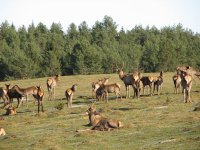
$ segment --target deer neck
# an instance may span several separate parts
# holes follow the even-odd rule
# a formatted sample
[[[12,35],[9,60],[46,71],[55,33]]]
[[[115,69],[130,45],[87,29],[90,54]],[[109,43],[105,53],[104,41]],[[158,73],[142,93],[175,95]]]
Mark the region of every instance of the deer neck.
[[[19,94],[24,95],[25,94],[23,90],[22,90],[17,86],[16,85],[15,89]]]

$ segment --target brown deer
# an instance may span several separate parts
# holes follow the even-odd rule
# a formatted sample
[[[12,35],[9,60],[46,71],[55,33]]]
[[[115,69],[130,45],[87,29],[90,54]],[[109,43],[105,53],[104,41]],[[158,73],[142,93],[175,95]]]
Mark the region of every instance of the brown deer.
[[[0,128],[0,136],[5,136],[6,134],[5,130],[3,129],[5,128]]]
[[[177,67],[176,70],[178,72],[183,71],[187,73],[187,74],[192,76],[193,78],[195,76],[199,78],[200,80],[200,72],[197,71],[190,66],[180,66],[182,67]]]
[[[162,90],[163,78],[163,72],[161,71],[159,76],[155,78],[154,79],[154,87],[153,94],[155,94],[155,90],[156,90],[158,95],[160,95],[160,94]]]
[[[90,108],[87,111],[87,113],[89,117],[89,121],[91,122],[92,126],[92,128],[91,129],[77,130],[78,132],[87,131],[95,130],[102,131],[110,131],[114,129],[123,127],[122,122],[118,120],[108,119],[103,117],[99,114],[97,114],[96,109],[92,107],[88,107]]]
[[[143,86],[143,84],[141,80],[140,81],[141,75],[141,73],[137,72],[135,72],[135,74],[134,72],[132,76],[133,80],[132,82],[134,83],[132,83],[134,91],[134,99],[135,97],[139,98],[141,94],[141,90]]]
[[[126,99],[129,98],[130,98],[130,86],[134,86],[132,85],[133,81],[132,74],[125,74],[122,69],[117,69],[117,74],[118,72],[119,77],[124,83],[126,90]]]
[[[9,98],[7,94],[7,90],[1,87],[0,88],[0,98],[2,98],[4,102],[4,106],[2,107],[5,107],[9,100]]]
[[[16,89],[13,88],[13,86],[10,90],[10,84],[5,84],[7,92],[7,94],[9,98],[9,103],[12,107],[13,99],[14,98],[16,98],[18,102],[17,107],[17,109],[20,105],[20,103],[22,99],[22,95],[17,92]]]
[[[53,99],[54,101],[55,97],[55,88],[59,79],[59,75],[55,75],[57,76],[49,78],[47,80],[47,87],[49,95],[48,100],[52,100]]]
[[[73,84],[75,85],[71,85],[73,86],[65,91],[65,95],[67,99],[67,106],[68,108],[72,108],[72,101],[74,93],[76,90],[78,85],[77,84]]]
[[[185,103],[190,102],[191,102],[190,91],[191,91],[192,83],[192,76],[187,74],[187,72],[181,71],[180,75],[181,77],[181,84],[183,91],[183,99]]]
[[[6,108],[6,114],[4,115],[16,115],[17,114],[16,109],[16,108],[12,106],[8,106],[10,107]]]
[[[24,97],[25,97],[26,101],[26,106],[28,106],[28,95],[37,95],[38,89],[37,87],[33,86],[25,88],[21,88],[17,85],[14,85],[13,88],[14,89],[21,95]]]
[[[40,111],[40,106],[43,113],[44,112],[44,108],[43,103],[44,92],[41,87],[42,86],[36,86],[37,90],[37,93],[32,95],[34,96],[33,97],[37,100],[38,104],[38,114]]]
[[[177,74],[172,77],[174,85],[174,93],[176,94],[180,93],[181,87],[181,76],[178,74]]]
[[[152,88],[154,80],[154,77],[150,76],[143,76],[139,79],[142,81],[143,87],[143,95],[144,93],[144,88],[147,86],[149,86],[150,90],[150,97],[152,94]],[[148,93],[147,92],[147,94],[148,94]]]
[[[108,82],[108,79],[110,78],[102,78],[104,79],[100,79],[96,82],[93,82],[91,83],[92,87],[92,98],[95,93],[96,96],[96,91],[100,86],[100,85],[104,84],[105,86]]]
[[[121,100],[122,98],[120,92],[120,87],[121,85],[117,83],[113,83],[115,84],[104,85],[104,84],[99,87],[100,89],[103,93],[101,94],[105,93],[105,98],[107,103],[108,101],[108,93],[115,93],[116,97],[116,101],[117,101],[119,96]]]

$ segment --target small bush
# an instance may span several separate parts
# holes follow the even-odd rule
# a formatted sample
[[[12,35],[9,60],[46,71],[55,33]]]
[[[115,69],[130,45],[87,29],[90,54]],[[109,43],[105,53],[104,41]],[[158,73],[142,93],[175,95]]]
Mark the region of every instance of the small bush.
[[[64,108],[64,103],[60,103],[56,106],[55,107],[56,109],[61,110]]]

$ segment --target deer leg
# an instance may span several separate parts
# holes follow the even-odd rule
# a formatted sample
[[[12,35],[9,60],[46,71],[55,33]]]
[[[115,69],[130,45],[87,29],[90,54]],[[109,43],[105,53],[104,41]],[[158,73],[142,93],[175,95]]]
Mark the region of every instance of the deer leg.
[[[126,90],[126,100],[128,97],[128,86],[125,86]]]
[[[127,86],[128,94],[128,98],[130,98],[130,85]]]
[[[183,89],[183,99],[185,103],[187,103],[186,96],[186,89]]]
[[[105,93],[106,97],[106,103],[108,103],[108,92]]]

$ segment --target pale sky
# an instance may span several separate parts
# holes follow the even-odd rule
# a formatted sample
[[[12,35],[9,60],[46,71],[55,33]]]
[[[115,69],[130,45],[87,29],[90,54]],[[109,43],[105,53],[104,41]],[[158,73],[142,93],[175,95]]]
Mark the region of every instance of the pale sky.
[[[200,0],[0,0],[0,24],[6,20],[11,24],[12,22],[17,28],[23,25],[27,27],[33,22],[36,26],[40,21],[44,24],[49,28],[53,22],[62,24],[63,31],[67,31],[69,25],[73,22],[78,26],[85,20],[90,28],[94,25],[96,21],[102,22],[105,15],[112,17],[118,26],[118,30],[122,27],[126,30],[130,30],[137,25],[141,25],[145,28],[148,24],[151,28],[154,24],[158,29],[165,26],[172,26],[181,23],[185,29],[186,28],[191,29],[195,34],[196,32],[200,33]]]

